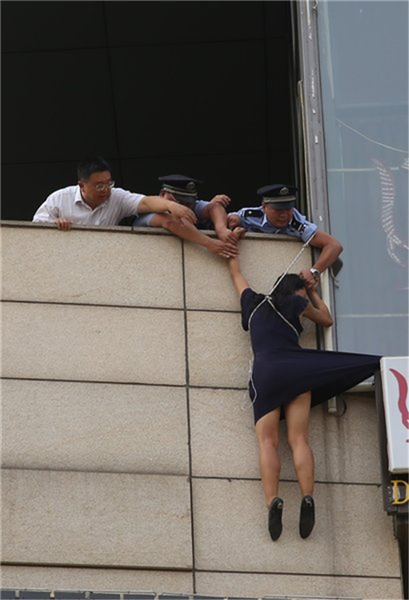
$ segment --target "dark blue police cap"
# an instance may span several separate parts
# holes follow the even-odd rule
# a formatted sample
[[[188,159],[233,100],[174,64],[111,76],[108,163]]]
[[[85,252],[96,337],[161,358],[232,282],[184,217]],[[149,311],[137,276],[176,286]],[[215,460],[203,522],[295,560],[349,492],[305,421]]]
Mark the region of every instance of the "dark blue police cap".
[[[272,208],[279,209],[285,209],[294,208],[296,201],[296,195],[297,189],[296,187],[283,184],[272,184],[258,189],[257,193],[262,199],[264,203],[269,204]]]
[[[162,190],[170,192],[178,201],[186,203],[194,203],[197,199],[197,186],[203,182],[190,177],[179,175],[169,175],[160,177],[158,179],[162,184]]]

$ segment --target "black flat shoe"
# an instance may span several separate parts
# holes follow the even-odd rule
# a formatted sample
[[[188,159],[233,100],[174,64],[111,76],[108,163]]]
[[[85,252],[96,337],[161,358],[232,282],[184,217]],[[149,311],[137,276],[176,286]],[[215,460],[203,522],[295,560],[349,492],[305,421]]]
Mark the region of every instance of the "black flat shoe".
[[[305,539],[310,535],[314,527],[315,521],[315,511],[314,500],[312,496],[308,495],[303,497],[301,504],[300,515],[299,530],[301,538]]]
[[[272,501],[269,507],[268,518],[268,529],[271,537],[273,541],[277,541],[282,532],[282,519],[283,505],[283,501],[280,497],[275,497]]]

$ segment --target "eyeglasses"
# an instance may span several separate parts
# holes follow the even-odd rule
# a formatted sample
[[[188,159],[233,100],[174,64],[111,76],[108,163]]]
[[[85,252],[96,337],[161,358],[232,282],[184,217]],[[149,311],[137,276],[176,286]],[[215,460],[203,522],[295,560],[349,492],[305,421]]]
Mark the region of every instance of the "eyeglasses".
[[[95,183],[97,184],[90,183],[87,181],[84,182],[88,184],[93,186],[97,191],[103,191],[106,189],[112,189],[116,183],[112,180],[107,183]]]
[[[102,191],[106,189],[106,190],[114,188],[115,182],[111,180],[110,182],[106,183],[99,183],[93,184],[94,188],[98,191]]]

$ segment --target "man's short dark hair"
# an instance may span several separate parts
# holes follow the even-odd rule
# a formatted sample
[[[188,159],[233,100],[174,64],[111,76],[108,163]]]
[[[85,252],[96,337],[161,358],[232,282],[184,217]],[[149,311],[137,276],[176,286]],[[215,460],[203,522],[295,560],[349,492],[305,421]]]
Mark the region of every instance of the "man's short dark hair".
[[[77,174],[79,180],[88,180],[91,175],[96,172],[111,171],[111,167],[107,161],[101,157],[95,157],[80,162],[77,166]]]

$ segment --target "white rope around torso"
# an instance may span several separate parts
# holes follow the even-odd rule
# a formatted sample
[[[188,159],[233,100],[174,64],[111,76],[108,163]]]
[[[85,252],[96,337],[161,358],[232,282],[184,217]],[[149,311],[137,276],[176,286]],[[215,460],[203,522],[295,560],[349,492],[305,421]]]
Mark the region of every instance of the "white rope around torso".
[[[257,305],[249,316],[248,325],[249,333],[251,320],[256,311],[261,307],[263,303],[267,301],[281,318],[295,331],[299,338],[299,333],[277,309],[274,305],[271,298],[272,294],[307,247],[310,243],[311,239],[315,236],[317,230],[315,230],[302,247],[295,257],[275,283],[270,291],[261,302]],[[253,354],[249,361],[249,381],[250,381],[254,391],[254,397],[247,406],[241,406],[241,410],[245,410],[252,406],[256,400],[257,396],[257,391],[253,381],[253,376],[252,376],[254,356]],[[250,349],[252,350],[250,343]],[[247,397],[247,391],[246,393],[246,399]]]

